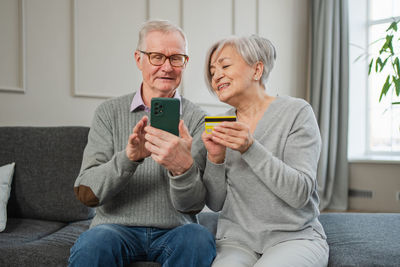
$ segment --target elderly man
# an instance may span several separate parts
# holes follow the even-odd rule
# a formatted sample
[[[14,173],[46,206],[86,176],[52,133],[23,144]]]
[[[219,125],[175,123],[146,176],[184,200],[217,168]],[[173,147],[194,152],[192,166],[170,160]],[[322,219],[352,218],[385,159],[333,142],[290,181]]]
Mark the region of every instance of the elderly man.
[[[204,111],[178,94],[177,88],[180,84],[183,72],[188,61],[186,37],[181,29],[167,21],[147,21],[141,29],[135,57],[136,63],[142,74],[143,81],[140,88],[134,93],[106,101],[97,108],[89,134],[88,143],[84,152],[81,171],[75,183],[74,190],[78,199],[86,205],[96,208],[96,214],[89,229],[80,236],[71,250],[69,262],[70,266],[122,266],[135,261],[156,261],[165,266],[210,266],[215,254],[215,245],[213,236],[203,227],[196,223],[195,214],[204,207],[204,203],[187,207],[184,202],[190,192],[185,186],[187,180],[200,182],[204,164],[205,151],[191,148],[192,138],[200,138],[203,128]],[[162,130],[150,126],[148,117],[152,97],[165,97],[180,99],[181,120],[179,124],[179,137]],[[183,207],[191,212],[183,213],[175,209],[173,205]]]

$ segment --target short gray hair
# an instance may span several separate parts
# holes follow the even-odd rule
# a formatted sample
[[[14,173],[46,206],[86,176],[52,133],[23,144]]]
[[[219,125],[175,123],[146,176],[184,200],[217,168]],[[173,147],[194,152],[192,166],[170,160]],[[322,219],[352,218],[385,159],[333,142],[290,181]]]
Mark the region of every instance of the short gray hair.
[[[253,35],[249,36],[239,37],[235,36],[229,37],[218,41],[211,46],[208,51],[206,55],[205,70],[205,77],[206,83],[209,89],[213,93],[215,93],[211,85],[212,77],[210,71],[211,58],[214,53],[219,53],[226,45],[230,45],[234,47],[248,65],[253,66],[256,62],[261,62],[264,66],[262,75],[260,79],[264,87],[268,79],[270,73],[273,68],[276,58],[276,51],[271,41],[265,38],[261,37],[257,35]]]
[[[175,32],[175,31],[180,33],[184,40],[185,44],[185,53],[187,54],[188,51],[187,46],[188,44],[186,36],[182,29],[169,21],[165,20],[150,20],[143,23],[141,28],[139,32],[139,37],[136,50],[144,50],[144,44],[145,38],[149,32],[155,31],[159,31],[165,33]]]

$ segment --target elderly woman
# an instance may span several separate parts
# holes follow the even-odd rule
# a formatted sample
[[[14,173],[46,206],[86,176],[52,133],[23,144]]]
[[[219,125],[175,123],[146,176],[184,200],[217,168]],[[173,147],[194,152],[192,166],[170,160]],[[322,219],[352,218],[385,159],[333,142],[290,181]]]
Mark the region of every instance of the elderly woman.
[[[210,48],[206,60],[206,80],[210,90],[218,96],[219,100],[232,106],[226,115],[236,115],[237,122],[224,122],[215,127],[211,134],[204,131],[202,138],[208,153],[203,182],[207,190],[206,203],[211,210],[220,211],[217,233],[217,256],[212,266],[243,266],[327,266],[329,249],[323,228],[318,219],[319,215],[316,174],[321,142],[318,126],[311,106],[304,100],[286,96],[272,96],[267,94],[265,84],[273,67],[276,56],[275,48],[269,40],[255,35],[249,37],[233,37],[219,41]]]

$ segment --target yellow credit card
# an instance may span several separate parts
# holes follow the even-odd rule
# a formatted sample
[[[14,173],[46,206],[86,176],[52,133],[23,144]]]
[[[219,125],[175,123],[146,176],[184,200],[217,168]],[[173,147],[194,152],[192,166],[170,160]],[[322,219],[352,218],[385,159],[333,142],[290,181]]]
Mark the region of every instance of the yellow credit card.
[[[224,121],[236,121],[236,116],[205,116],[205,129],[206,133],[211,133],[214,127],[215,126]]]

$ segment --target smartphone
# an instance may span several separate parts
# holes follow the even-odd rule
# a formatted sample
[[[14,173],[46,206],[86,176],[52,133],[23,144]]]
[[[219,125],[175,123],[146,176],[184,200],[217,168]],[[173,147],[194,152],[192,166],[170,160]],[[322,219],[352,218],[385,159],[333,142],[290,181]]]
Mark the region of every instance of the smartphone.
[[[173,98],[152,98],[151,103],[151,107],[150,122],[151,126],[171,133],[179,137],[179,131],[178,127],[180,118],[180,103],[179,99]]]

